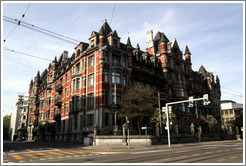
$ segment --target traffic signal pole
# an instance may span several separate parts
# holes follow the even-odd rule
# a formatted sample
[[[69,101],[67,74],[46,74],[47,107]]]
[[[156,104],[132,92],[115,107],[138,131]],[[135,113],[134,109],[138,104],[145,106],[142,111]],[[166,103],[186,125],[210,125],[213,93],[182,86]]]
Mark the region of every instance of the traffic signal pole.
[[[164,107],[162,107],[163,112],[165,112],[164,110],[166,110],[167,114],[166,112],[167,119],[167,126],[168,140],[168,144],[169,148],[171,146],[170,135],[170,129],[169,114],[169,106],[177,104],[189,102],[193,104],[194,101],[198,101],[203,100],[203,105],[207,105],[211,102],[208,99],[208,94],[204,94],[202,98],[193,99],[193,97],[189,97],[189,100],[178,101],[176,102],[166,103],[166,108]]]

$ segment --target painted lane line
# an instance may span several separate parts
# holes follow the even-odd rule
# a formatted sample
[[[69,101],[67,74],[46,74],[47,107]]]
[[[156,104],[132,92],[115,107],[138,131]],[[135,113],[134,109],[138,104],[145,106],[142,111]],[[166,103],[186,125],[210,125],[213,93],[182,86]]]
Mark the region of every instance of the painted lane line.
[[[57,151],[59,152],[67,154],[76,154],[74,153],[64,151]]]
[[[10,155],[14,158],[20,160],[24,159],[24,158],[18,155]]]
[[[53,152],[49,152],[47,153],[58,155],[62,155],[64,154]]]
[[[201,154],[194,154],[191,156],[199,156]]]
[[[44,153],[35,153],[42,156],[48,156],[46,157],[52,156]]]
[[[22,154],[28,157],[34,158],[38,158],[40,157],[30,154]]]
[[[216,160],[219,162],[226,160],[224,159],[218,159],[220,160]]]

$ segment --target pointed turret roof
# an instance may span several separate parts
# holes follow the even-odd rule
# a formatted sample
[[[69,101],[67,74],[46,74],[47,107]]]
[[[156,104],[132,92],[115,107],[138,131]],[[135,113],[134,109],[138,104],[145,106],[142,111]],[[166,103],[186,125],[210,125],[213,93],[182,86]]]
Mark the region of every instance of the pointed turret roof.
[[[38,70],[38,72],[36,78],[40,78],[40,74]]]
[[[112,30],[108,24],[106,19],[99,32],[99,34],[100,34],[104,33],[106,36],[109,35],[110,32],[112,32]]]
[[[139,50],[140,50],[139,43],[137,43],[136,49]]]
[[[161,33],[160,43],[161,42],[169,42],[169,41],[165,34],[163,33]]]
[[[208,73],[204,67],[202,64],[198,71],[198,73],[200,73],[206,78]]]
[[[216,82],[219,82],[220,80],[217,74],[216,76]]]
[[[156,42],[160,41],[169,42],[169,40],[163,32],[162,33],[158,31],[155,37],[154,38],[155,43]]]
[[[130,37],[128,37],[127,41],[127,45],[131,46],[131,44]]]
[[[31,79],[30,85],[34,84],[33,83],[33,79]]]
[[[186,54],[191,54],[187,45],[186,44],[185,53]]]
[[[56,55],[53,61],[53,62],[57,63],[57,58]]]

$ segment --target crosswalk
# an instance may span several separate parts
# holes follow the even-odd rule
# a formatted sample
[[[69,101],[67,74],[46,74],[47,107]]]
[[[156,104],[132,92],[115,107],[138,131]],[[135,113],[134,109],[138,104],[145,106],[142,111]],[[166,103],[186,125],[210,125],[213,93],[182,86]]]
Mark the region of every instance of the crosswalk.
[[[71,158],[71,157],[75,158],[84,157],[90,155],[100,155],[110,153],[119,153],[119,150],[114,150],[110,149],[102,150],[99,149],[95,150],[61,150],[57,149],[56,151],[37,152],[21,153],[13,154],[9,153],[8,155],[4,154],[3,161],[3,163],[15,163],[22,162],[39,161],[50,160],[66,158]]]

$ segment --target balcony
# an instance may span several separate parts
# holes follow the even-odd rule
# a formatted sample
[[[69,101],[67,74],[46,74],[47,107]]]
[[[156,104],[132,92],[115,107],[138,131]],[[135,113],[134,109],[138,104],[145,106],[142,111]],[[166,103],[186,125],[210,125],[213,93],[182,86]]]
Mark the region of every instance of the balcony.
[[[81,75],[81,71],[74,71],[72,74],[72,78],[76,77],[80,77]]]
[[[54,115],[54,120],[57,121],[61,121],[61,114],[59,113],[55,114]]]
[[[60,93],[61,93],[63,88],[62,85],[63,84],[56,84],[55,87],[55,91],[59,92]]]
[[[62,100],[61,96],[58,96],[58,97],[54,99],[54,104],[59,107],[62,105]]]

